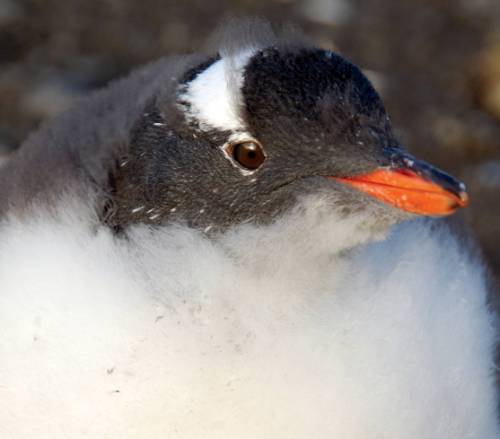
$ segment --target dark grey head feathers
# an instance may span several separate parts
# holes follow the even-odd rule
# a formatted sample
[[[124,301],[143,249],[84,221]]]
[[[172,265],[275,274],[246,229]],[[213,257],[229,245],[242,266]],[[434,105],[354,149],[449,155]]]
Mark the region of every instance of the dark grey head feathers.
[[[370,171],[389,162],[385,149],[396,145],[382,102],[370,83],[358,68],[335,53],[315,48],[298,36],[275,37],[268,25],[252,21],[251,32],[232,27],[217,52],[165,59],[144,68],[77,104],[74,109],[47,124],[24,145],[1,175],[3,205],[19,208],[37,199],[52,200],[69,189],[97,195],[96,207],[103,222],[117,229],[136,223],[163,224],[175,220],[206,230],[222,228],[245,221],[266,223],[293,207],[301,197],[313,194],[335,194],[332,209],[352,211],[376,202],[368,201],[367,197],[325,177],[330,176],[343,177]]]

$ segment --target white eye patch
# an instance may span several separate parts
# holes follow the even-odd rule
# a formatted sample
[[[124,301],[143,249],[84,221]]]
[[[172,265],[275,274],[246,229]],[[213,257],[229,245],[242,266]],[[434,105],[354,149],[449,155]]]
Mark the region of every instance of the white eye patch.
[[[212,64],[185,86],[180,94],[180,99],[188,104],[181,106],[188,120],[197,123],[201,129],[207,131],[213,129],[235,131],[245,131],[245,126],[240,114],[241,97],[240,92],[243,81],[243,69],[255,51],[249,49],[236,56],[222,58]]]

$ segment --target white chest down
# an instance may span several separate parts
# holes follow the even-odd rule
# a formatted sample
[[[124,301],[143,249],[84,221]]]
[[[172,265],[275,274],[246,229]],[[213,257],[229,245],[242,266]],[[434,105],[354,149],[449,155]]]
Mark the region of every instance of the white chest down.
[[[307,223],[265,229],[241,228],[213,242],[188,229],[171,227],[153,231],[137,227],[127,242],[113,237],[107,230],[93,230],[81,216],[69,213],[57,221],[42,217],[25,222],[5,221],[0,230],[0,437],[4,439],[120,438],[127,439],[271,438],[422,439],[498,439],[493,369],[494,327],[486,302],[486,290],[481,265],[471,259],[447,229],[415,221],[394,229],[386,239],[336,256],[327,252],[349,229],[302,237],[300,231],[311,229]]]

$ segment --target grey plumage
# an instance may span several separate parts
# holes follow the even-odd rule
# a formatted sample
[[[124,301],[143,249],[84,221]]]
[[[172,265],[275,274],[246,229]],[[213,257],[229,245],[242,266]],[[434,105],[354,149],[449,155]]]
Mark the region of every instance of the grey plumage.
[[[89,191],[89,183],[94,182],[96,187],[105,188],[108,169],[125,153],[129,140],[130,131],[143,111],[146,104],[180,70],[190,59],[182,57],[173,57],[160,60],[132,73],[129,77],[112,83],[108,87],[78,101],[71,110],[47,122],[37,131],[29,137],[9,161],[0,174],[1,184],[0,200],[3,212],[9,207],[21,210],[36,198],[40,197],[48,199],[59,196],[70,189]]]
[[[304,181],[303,187],[287,187],[288,183],[313,175],[347,175],[372,168],[386,160],[379,152],[384,145],[397,144],[390,131],[384,109],[377,95],[356,67],[329,52],[313,49],[298,35],[291,40],[289,31],[275,38],[267,24],[252,21],[223,31],[225,42],[218,52],[230,54],[244,47],[253,48],[280,47],[285,56],[282,60],[278,51],[272,48],[261,58],[254,61],[256,74],[270,75],[261,98],[256,90],[265,77],[251,77],[252,67],[247,68],[247,86],[239,104],[247,113],[245,117],[252,135],[265,141],[265,147],[276,149],[277,160],[269,159],[265,170],[253,180],[241,178],[214,149],[226,142],[231,133],[218,130],[202,131],[185,121],[179,96],[183,82],[194,79],[202,66],[209,67],[215,53],[178,57],[168,57],[143,68],[76,103],[70,111],[47,123],[27,140],[0,175],[1,181],[0,205],[19,209],[37,199],[59,198],[63,192],[74,191],[85,197],[93,191],[97,196],[96,209],[102,219],[117,228],[133,222],[152,222],[156,224],[175,219],[203,228],[213,225],[226,226],[245,221],[268,222],[294,205],[298,196],[323,189],[325,181]],[[311,75],[310,84],[315,86],[303,98],[290,95],[295,86],[293,78]],[[288,63],[291,75],[287,86],[260,66],[263,62],[273,69],[280,68],[280,63]],[[337,191],[344,194],[344,209],[356,209],[358,195],[339,185]],[[302,99],[301,107],[290,113],[280,122],[271,118],[298,105],[286,99]],[[384,216],[384,206],[362,197],[362,209],[369,205]],[[391,214],[396,221],[398,214],[394,210]],[[277,95],[269,94],[275,88]],[[352,152],[341,153],[343,148]]]

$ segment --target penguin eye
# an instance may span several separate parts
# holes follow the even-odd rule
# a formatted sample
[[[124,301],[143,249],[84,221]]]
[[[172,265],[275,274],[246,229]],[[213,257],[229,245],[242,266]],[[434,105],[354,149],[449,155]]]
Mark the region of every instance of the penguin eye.
[[[243,142],[234,144],[232,147],[232,156],[235,161],[243,167],[249,170],[254,170],[260,167],[266,158],[263,149],[261,145],[255,141],[245,141]]]

